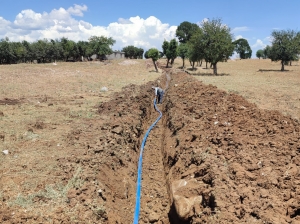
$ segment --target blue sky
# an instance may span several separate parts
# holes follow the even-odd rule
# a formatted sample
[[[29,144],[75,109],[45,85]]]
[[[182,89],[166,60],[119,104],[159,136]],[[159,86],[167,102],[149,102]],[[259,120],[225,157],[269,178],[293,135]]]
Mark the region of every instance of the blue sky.
[[[16,0],[14,1],[2,1],[0,11],[0,39],[7,36],[13,41],[20,41],[24,40],[33,41],[44,38],[51,39],[66,37],[75,41],[86,40],[93,35],[104,35],[113,37],[117,42],[112,49],[121,50],[124,46],[133,45],[147,49],[154,47],[160,49],[164,39],[170,40],[175,37],[175,32],[178,25],[184,21],[199,23],[204,19],[221,18],[224,24],[228,25],[236,38],[243,38],[247,39],[253,51],[253,58],[256,51],[270,44],[270,35],[273,29],[291,29],[299,31],[300,13],[300,1],[296,0],[283,1],[275,0],[230,0],[226,1],[216,0],[205,1],[195,0],[185,1],[153,0],[149,1],[135,0],[112,0],[106,1],[100,0],[96,1],[92,0],[81,1],[73,0],[53,0],[49,1],[33,0]]]

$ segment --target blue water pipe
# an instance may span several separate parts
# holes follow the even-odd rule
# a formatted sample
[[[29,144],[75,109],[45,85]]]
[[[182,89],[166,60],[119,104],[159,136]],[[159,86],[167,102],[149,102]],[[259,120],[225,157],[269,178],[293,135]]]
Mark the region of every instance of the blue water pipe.
[[[156,120],[148,129],[143,139],[140,150],[140,154],[139,158],[138,167],[137,185],[136,198],[136,202],[134,215],[134,219],[133,224],[138,224],[140,209],[140,203],[141,189],[141,185],[142,167],[142,160],[143,152],[146,141],[149,134],[152,129],[161,118],[162,116],[162,112],[157,108],[156,103],[156,99],[154,99],[154,106],[156,110],[157,111],[158,111],[160,115],[159,116]]]

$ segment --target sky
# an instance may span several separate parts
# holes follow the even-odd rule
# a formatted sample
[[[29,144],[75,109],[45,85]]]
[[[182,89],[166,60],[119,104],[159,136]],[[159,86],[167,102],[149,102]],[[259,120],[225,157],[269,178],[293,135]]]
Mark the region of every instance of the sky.
[[[205,0],[191,0],[187,1],[177,0],[87,0],[53,0],[49,1],[33,0],[16,0],[12,1],[2,1],[0,7],[0,39],[8,37],[10,41],[26,41],[33,42],[40,39],[58,39],[65,37],[76,42],[80,40],[87,41],[89,37],[102,35],[113,38],[117,42],[112,46],[113,50],[122,50],[124,46],[133,45],[147,50],[153,47],[161,50],[162,41],[175,38],[176,27],[185,21],[200,24],[202,20],[218,18],[231,29],[234,39],[246,38],[253,52],[251,57],[255,58],[256,51],[270,44],[270,38],[272,30],[285,30],[289,29],[300,31],[300,0],[294,0],[283,1],[279,0]]]

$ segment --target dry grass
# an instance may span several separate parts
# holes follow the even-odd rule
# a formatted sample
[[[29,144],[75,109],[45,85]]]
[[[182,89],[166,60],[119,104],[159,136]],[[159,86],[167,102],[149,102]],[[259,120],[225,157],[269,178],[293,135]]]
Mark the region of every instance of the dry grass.
[[[2,203],[12,206],[20,206],[28,209],[33,208],[42,213],[60,206],[70,185],[79,183],[81,173],[74,168],[65,182],[61,184],[61,168],[57,166],[57,158],[66,157],[65,151],[81,150],[83,146],[69,143],[68,135],[74,131],[87,128],[84,121],[88,119],[100,119],[95,107],[102,102],[109,100],[113,92],[120,91],[122,87],[128,84],[141,84],[157,78],[161,75],[147,69],[144,60],[136,60],[136,64],[113,61],[107,64],[98,62],[76,63],[41,64],[0,65],[0,151],[9,150],[9,155],[0,154],[0,208]],[[212,76],[212,70],[198,67],[194,76],[205,83],[215,85],[224,90],[242,95],[264,109],[275,109],[299,119],[300,115],[300,100],[299,96],[300,72],[300,66],[293,65],[285,67],[290,71],[280,72],[280,63],[273,63],[268,60],[238,60],[218,64],[218,72],[225,76]],[[33,198],[41,195],[50,199],[46,204],[34,204]],[[15,105],[3,105],[5,98],[17,100]],[[174,67],[180,67],[182,62],[179,58],[175,63]],[[102,92],[101,87],[108,87],[108,92]],[[103,207],[99,207],[96,212],[101,212]]]
[[[268,60],[251,59],[249,60],[230,60],[226,63],[217,63],[219,76],[212,75],[212,68],[205,69],[205,61],[200,68],[198,66],[196,71],[190,71],[191,68],[188,61],[185,62],[188,72],[194,75],[197,79],[202,81],[206,84],[211,84],[230,93],[235,93],[241,95],[251,102],[257,104],[260,108],[265,109],[278,110],[285,115],[289,115],[296,119],[300,120],[300,98],[299,94],[300,90],[300,69],[299,62],[293,62],[291,66],[284,66],[287,71],[281,72],[280,69],[281,67],[280,62],[275,63]],[[175,67],[182,66],[182,59],[176,59]]]
[[[147,70],[144,60],[131,60],[137,63],[121,63],[125,60],[115,60],[108,63],[97,62],[73,63],[42,64],[32,64],[0,65],[0,72],[0,193],[0,197],[5,199],[7,205],[24,207],[28,210],[42,205],[33,203],[33,198],[41,195],[46,197],[50,200],[47,204],[47,210],[52,206],[57,207],[72,183],[76,172],[70,173],[69,181],[60,184],[61,168],[57,166],[57,158],[67,157],[66,151],[79,150],[82,146],[70,144],[68,137],[74,130],[86,128],[83,121],[87,119],[99,119],[96,108],[101,102],[109,100],[112,93],[118,91],[123,87],[129,84],[141,84],[158,78],[161,74]],[[16,100],[14,105],[4,104],[7,99]],[[9,155],[3,155],[2,150],[9,150]],[[108,92],[101,91],[101,87],[108,87]]]

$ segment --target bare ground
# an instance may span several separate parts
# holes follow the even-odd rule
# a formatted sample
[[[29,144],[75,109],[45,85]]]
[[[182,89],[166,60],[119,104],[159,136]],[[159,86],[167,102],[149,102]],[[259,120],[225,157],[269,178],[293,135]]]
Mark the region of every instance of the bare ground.
[[[300,223],[300,162],[299,158],[300,142],[300,126],[298,120],[272,110],[263,110],[239,95],[221,90],[211,85],[206,85],[185,73],[172,70],[165,70],[172,77],[163,104],[159,106],[164,116],[151,133],[146,144],[144,155],[140,223]],[[141,85],[129,85],[110,96],[110,100],[91,107],[92,116],[85,112],[70,113],[66,99],[66,107],[56,107],[57,113],[67,113],[71,117],[62,125],[45,119],[38,119],[28,124],[26,132],[21,136],[16,133],[7,131],[1,135],[2,146],[7,146],[9,141],[16,141],[15,147],[9,155],[9,159],[2,155],[1,159],[0,196],[0,220],[4,223],[132,223],[135,197],[137,163],[141,141],[145,132],[158,115],[152,106],[153,94],[151,87],[157,83],[164,88],[166,77],[164,73],[158,80]],[[6,98],[0,100],[6,102],[2,117],[6,118],[8,113],[17,113],[25,98]],[[32,106],[32,110],[44,109],[60,102],[47,100]],[[65,134],[43,140],[43,131],[57,132],[62,126]],[[77,105],[85,106],[84,97],[73,98]],[[29,111],[24,112],[22,119],[15,121],[21,123],[23,119],[32,115]]]

